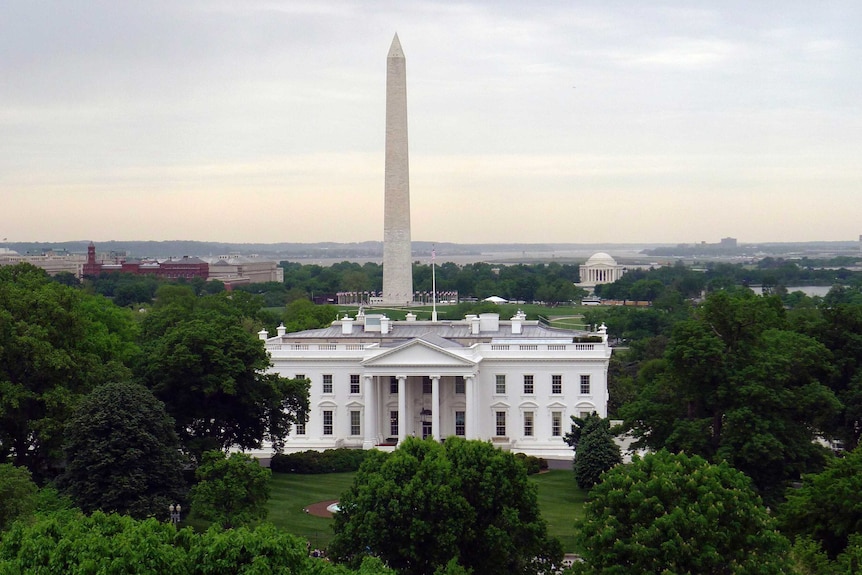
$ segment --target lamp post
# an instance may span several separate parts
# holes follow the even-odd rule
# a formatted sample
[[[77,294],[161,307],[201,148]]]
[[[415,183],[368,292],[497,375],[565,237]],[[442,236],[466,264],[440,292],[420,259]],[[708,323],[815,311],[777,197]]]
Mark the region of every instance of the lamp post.
[[[173,505],[175,504],[170,504],[168,508],[169,508],[170,516],[171,523],[175,526],[177,526],[181,519],[181,505],[179,504]]]

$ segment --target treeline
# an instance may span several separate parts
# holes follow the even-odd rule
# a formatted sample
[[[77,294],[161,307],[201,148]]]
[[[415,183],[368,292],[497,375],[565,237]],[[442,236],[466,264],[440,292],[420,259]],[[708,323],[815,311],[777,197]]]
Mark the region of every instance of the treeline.
[[[434,272],[438,292],[457,291],[461,298],[476,298],[481,299],[494,295],[510,300],[541,301],[556,303],[577,300],[587,293],[573,285],[579,278],[579,266],[575,264],[534,264],[494,265],[487,263],[476,263],[464,265],[447,262],[436,266]],[[289,262],[281,262],[284,272],[284,287],[255,285],[241,288],[263,293],[269,291],[278,292],[282,303],[302,297],[312,298],[321,294],[334,294],[341,291],[378,292],[382,290],[382,265],[374,263],[363,264],[343,262],[327,267]],[[413,264],[413,285],[415,291],[428,292],[432,290],[432,267],[418,262]],[[278,297],[272,297],[268,302],[275,302]]]
[[[673,266],[630,270],[617,282],[596,286],[596,294],[606,299],[617,300],[642,300],[653,301],[665,298],[674,299],[678,294],[684,298],[695,298],[706,292],[737,286],[762,286],[765,292],[784,296],[789,295],[787,287],[802,286],[862,285],[862,273],[837,266],[855,263],[849,258],[842,258],[825,262],[806,259],[795,260],[767,257],[752,265],[711,262],[702,267],[689,267],[680,262]],[[813,267],[830,264],[836,267]]]

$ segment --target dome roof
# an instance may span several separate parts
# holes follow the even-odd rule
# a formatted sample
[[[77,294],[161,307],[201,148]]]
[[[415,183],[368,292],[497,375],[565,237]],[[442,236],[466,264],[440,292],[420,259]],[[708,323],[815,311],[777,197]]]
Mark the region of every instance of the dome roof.
[[[603,252],[599,252],[590,257],[587,261],[585,265],[593,265],[602,264],[614,266],[617,265],[616,261],[608,254]]]

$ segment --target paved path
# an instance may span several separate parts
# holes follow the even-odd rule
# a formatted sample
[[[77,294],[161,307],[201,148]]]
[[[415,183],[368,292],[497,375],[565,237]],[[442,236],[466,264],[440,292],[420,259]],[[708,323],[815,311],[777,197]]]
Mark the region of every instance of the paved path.
[[[337,502],[337,500],[328,500],[311,504],[304,509],[306,513],[314,516],[328,518],[330,518],[334,515],[326,508],[333,504]]]

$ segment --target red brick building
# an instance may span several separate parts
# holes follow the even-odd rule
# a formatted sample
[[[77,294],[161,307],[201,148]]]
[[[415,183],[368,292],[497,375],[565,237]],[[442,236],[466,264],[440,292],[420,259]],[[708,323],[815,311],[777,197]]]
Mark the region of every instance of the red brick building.
[[[209,275],[209,264],[198,258],[185,256],[180,259],[171,259],[160,262],[153,260],[124,260],[114,263],[97,262],[95,245],[91,242],[88,247],[87,261],[83,266],[83,276],[96,276],[103,272],[109,272],[113,271],[138,275],[152,275],[170,279],[185,278],[189,279],[197,277],[208,279]]]

